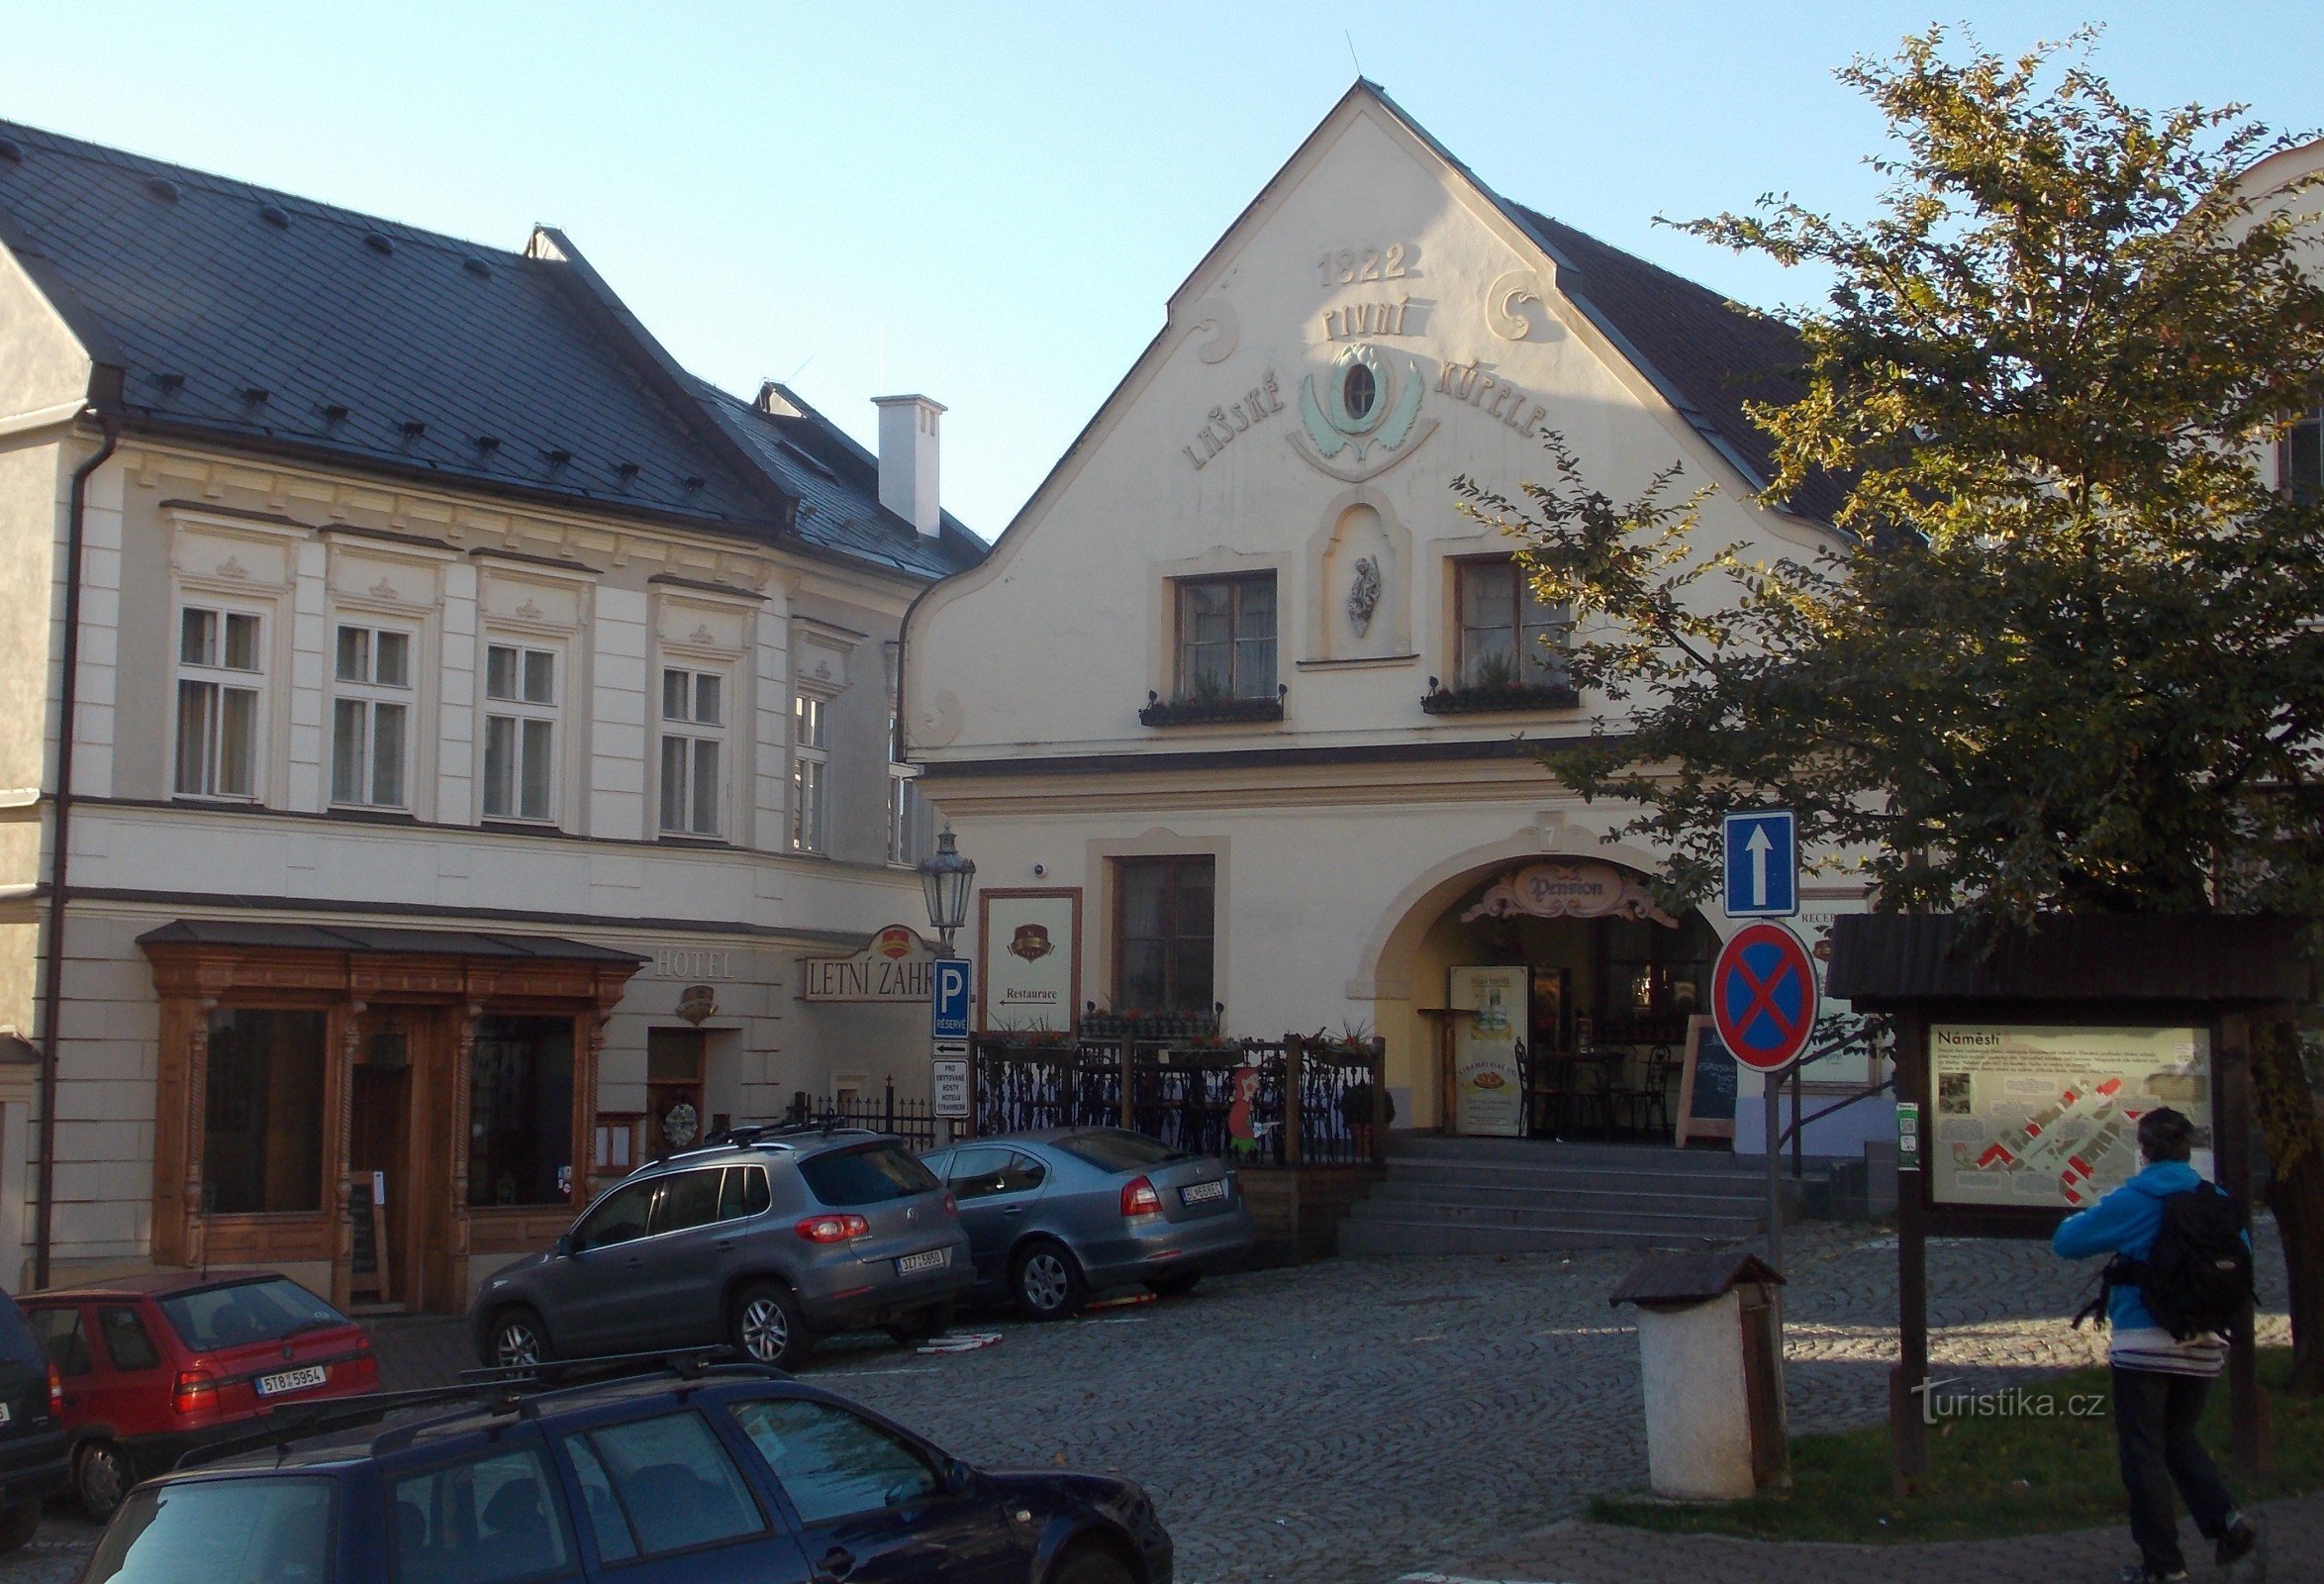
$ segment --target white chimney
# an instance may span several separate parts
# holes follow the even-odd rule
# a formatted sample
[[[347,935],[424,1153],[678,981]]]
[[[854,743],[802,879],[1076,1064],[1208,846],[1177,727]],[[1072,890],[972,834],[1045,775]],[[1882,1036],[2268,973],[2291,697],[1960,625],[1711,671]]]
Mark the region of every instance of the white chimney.
[[[911,522],[922,537],[937,538],[940,528],[938,418],[947,409],[921,395],[903,395],[873,399],[880,411],[878,454],[878,497],[881,504]]]

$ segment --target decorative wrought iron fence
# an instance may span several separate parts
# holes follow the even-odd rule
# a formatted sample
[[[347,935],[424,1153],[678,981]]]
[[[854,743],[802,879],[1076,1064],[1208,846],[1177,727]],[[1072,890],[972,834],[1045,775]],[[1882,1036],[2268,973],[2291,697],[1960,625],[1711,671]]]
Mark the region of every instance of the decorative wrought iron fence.
[[[1191,1152],[1282,1166],[1351,1164],[1380,1159],[1386,1133],[1384,1043],[1302,1039],[1184,1047],[1161,1041],[1088,1039],[1069,1044],[1031,1045],[1001,1037],[982,1037],[975,1043],[973,1129],[985,1136],[1064,1126],[1125,1127]]]
[[[1383,1041],[1375,1040],[1361,1042],[1341,1040],[1305,1041],[1301,1054],[1299,1107],[1300,1135],[1299,1159],[1308,1164],[1349,1164],[1376,1160],[1383,1154],[1388,1124]]]
[[[935,1140],[935,1121],[929,1101],[907,1097],[899,1100],[891,1078],[880,1093],[815,1098],[802,1091],[796,1091],[785,1119],[794,1123],[836,1121],[846,1126],[871,1129],[897,1136],[918,1149],[933,1148]]]

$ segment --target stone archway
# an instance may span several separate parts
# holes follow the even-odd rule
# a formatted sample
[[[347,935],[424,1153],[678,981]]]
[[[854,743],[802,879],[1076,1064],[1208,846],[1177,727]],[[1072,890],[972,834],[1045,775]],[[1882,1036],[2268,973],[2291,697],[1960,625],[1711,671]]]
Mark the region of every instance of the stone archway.
[[[1627,842],[1606,842],[1596,829],[1562,823],[1524,830],[1447,858],[1419,874],[1390,904],[1361,947],[1350,995],[1370,994],[1373,1024],[1390,1043],[1390,1086],[1399,1092],[1400,1123],[1424,1129],[1439,1125],[1434,1087],[1449,934],[1495,931],[1500,958],[1480,950],[1465,960],[1532,960],[1539,952],[1544,925],[1564,929],[1568,950],[1588,950],[1590,966],[1576,976],[1576,992],[1600,1005],[1611,992],[1596,970],[1604,962],[1604,951],[1574,937],[1609,920],[1657,926],[1650,934],[1667,941],[1681,936],[1711,950],[1725,931],[1699,911],[1675,919],[1657,909],[1646,880],[1661,867],[1660,854]],[[1690,999],[1702,993],[1699,980],[1683,977]],[[1518,934],[1531,938],[1520,949]],[[1647,1043],[1667,1042],[1657,1034]]]

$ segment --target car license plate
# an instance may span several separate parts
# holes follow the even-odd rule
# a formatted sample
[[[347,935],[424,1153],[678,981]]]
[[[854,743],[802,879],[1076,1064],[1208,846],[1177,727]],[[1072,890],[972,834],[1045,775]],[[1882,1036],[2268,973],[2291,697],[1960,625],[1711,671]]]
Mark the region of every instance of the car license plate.
[[[271,1396],[323,1385],[327,1379],[327,1368],[317,1365],[263,1376],[256,1380],[255,1389],[259,1396]]]
[[[1180,1189],[1181,1204],[1192,1205],[1221,1200],[1225,1197],[1226,1185],[1222,1180],[1194,1184]]]
[[[949,1264],[949,1248],[940,1247],[896,1259],[897,1270],[900,1275],[909,1275],[920,1271],[944,1267]]]

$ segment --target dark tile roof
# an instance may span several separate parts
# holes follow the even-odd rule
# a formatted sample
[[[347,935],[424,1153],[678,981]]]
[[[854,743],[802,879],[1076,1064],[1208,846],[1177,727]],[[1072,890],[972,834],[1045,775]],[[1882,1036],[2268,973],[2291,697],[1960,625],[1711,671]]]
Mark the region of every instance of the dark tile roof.
[[[981,559],[987,547],[949,513],[942,514],[940,538],[923,537],[906,520],[877,503],[877,456],[787,388],[771,382],[756,405],[705,384],[700,389],[713,414],[756,453],[763,464],[800,503],[793,526],[802,541],[888,564],[913,575],[935,577],[961,570]]]
[[[877,520],[876,495],[792,532],[799,491],[705,404],[702,386],[678,367],[560,236],[538,233],[534,256],[485,247],[0,121],[0,234],[98,360],[121,371],[114,406],[126,424],[533,498],[574,502],[839,555],[925,577],[974,563],[983,546],[965,532],[922,566],[896,552],[886,532],[853,532]]]
[[[234,920],[178,920],[139,936],[140,944],[208,944],[369,953],[410,953],[540,960],[641,963],[647,959],[635,953],[555,937],[475,932]]]
[[[1558,290],[1579,303],[1690,423],[1755,482],[1764,484],[1775,476],[1774,443],[1743,411],[1748,402],[1786,406],[1807,393],[1799,372],[1804,353],[1791,327],[1522,205],[1503,204],[1559,263]],[[1791,502],[1794,509],[1829,521],[1844,495],[1820,473],[1806,480]]]
[[[1557,262],[1559,291],[1577,304],[1703,438],[1759,487],[1775,477],[1772,441],[1743,412],[1747,401],[1786,405],[1806,393],[1798,371],[1804,355],[1794,331],[1777,320],[1500,195],[1375,83],[1361,78],[1349,92],[1369,94],[1464,176]],[[1811,475],[1788,503],[1792,510],[1829,522],[1845,498],[1831,478]]]

